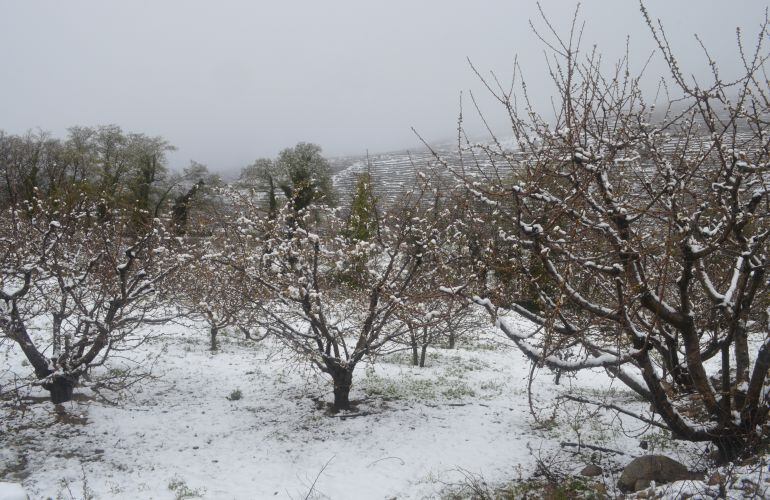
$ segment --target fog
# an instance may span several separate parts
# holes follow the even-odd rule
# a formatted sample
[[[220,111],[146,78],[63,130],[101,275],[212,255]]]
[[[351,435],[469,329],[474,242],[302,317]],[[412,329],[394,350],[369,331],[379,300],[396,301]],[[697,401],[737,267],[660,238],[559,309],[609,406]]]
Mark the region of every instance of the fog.
[[[270,156],[299,141],[318,142],[329,156],[419,147],[413,126],[429,141],[446,141],[455,133],[460,91],[473,91],[496,127],[503,123],[465,59],[469,58],[480,71],[493,71],[508,80],[517,53],[534,99],[547,110],[548,85],[542,45],[532,33],[528,20],[543,28],[534,1],[409,1],[365,2],[351,0],[262,2],[248,0],[212,1],[0,1],[0,46],[2,50],[0,129],[17,134],[38,127],[63,136],[70,125],[118,124],[126,130],[164,136],[179,149],[170,158],[171,167],[182,167],[192,158],[219,171],[233,171],[261,156]],[[652,15],[662,19],[685,72],[706,75],[707,65],[693,34],[698,33],[727,74],[737,65],[735,27],[743,26],[752,42],[767,2],[677,2],[652,0],[646,3]],[[639,68],[655,47],[635,1],[613,2],[595,0],[582,3],[581,17],[586,23],[583,47],[597,44],[608,62],[623,54],[628,34],[634,63]],[[547,0],[541,3],[556,29],[567,33],[576,2]],[[656,62],[646,70],[651,83],[664,69]],[[482,133],[479,121],[469,117],[467,124],[472,134]]]

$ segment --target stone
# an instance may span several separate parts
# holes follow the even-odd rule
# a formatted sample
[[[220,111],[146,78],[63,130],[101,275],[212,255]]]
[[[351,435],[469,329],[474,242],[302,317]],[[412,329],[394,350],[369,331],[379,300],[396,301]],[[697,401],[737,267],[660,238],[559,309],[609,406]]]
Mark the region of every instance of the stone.
[[[625,468],[618,482],[618,487],[625,492],[632,492],[649,487],[653,480],[657,485],[682,480],[702,479],[702,474],[691,472],[682,464],[668,457],[661,455],[647,455],[633,459]]]
[[[602,468],[594,464],[588,464],[580,471],[580,475],[587,477],[593,477],[600,476],[603,472]]]
[[[638,492],[643,490],[647,490],[651,485],[652,484],[650,480],[646,479],[638,479],[634,484],[633,490]]]

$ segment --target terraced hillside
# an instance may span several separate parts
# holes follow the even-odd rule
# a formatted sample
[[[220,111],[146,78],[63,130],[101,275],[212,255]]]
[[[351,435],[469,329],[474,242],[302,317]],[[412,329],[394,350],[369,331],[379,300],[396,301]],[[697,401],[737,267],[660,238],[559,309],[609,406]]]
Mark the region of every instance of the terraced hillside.
[[[478,143],[471,148],[465,148],[461,159],[456,146],[448,144],[434,147],[435,151],[442,160],[443,164],[437,160],[432,152],[426,148],[414,151],[400,151],[370,155],[339,157],[331,160],[333,172],[333,182],[343,205],[347,204],[352,196],[357,174],[367,170],[367,164],[374,181],[375,190],[382,203],[387,206],[395,202],[399,196],[415,185],[418,171],[430,175],[437,175],[448,185],[454,184],[464,163],[466,175],[482,180],[486,176],[508,176],[512,169],[507,161],[520,162],[524,158],[513,153],[513,140],[507,140],[498,145]],[[660,146],[660,153],[670,156],[686,151],[685,157],[696,157],[708,152],[712,145],[711,140],[705,136],[702,141],[687,140],[673,136]],[[633,161],[627,162],[619,158],[616,162],[618,168],[640,181],[650,181],[661,173],[651,164],[640,167]],[[748,149],[753,135],[748,131],[740,131],[736,137],[736,144],[744,144]],[[506,152],[507,159],[501,158],[500,147]],[[491,157],[495,159],[495,168],[492,167]]]
[[[356,180],[356,175],[367,170],[367,165],[373,179],[376,193],[385,206],[391,204],[402,194],[415,185],[418,171],[430,175],[438,174],[445,182],[451,184],[455,182],[455,177],[450,170],[437,161],[433,153],[426,148],[415,151],[398,151],[367,156],[366,155],[332,159],[334,185],[340,195],[340,200],[344,205],[351,198]],[[461,162],[455,146],[438,146],[435,150],[445,163],[453,170],[459,171]],[[482,171],[491,169],[491,162],[486,158],[473,159],[463,155],[467,166],[470,159],[474,163],[473,173],[480,175],[475,164],[477,159]]]

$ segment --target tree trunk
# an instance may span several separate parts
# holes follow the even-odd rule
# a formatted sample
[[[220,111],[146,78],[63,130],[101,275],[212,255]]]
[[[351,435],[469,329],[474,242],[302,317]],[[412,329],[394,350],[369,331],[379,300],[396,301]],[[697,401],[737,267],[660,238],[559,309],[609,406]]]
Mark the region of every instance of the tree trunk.
[[[43,387],[50,392],[50,398],[52,403],[59,404],[70,401],[72,398],[74,388],[77,384],[77,377],[69,375],[56,375],[49,381],[44,383]]]
[[[413,327],[409,324],[409,331],[411,344],[412,354],[412,366],[419,366],[419,353],[417,341],[417,337]]]
[[[23,323],[21,322],[16,313],[12,313],[14,321],[12,337],[20,347],[30,363],[34,367],[36,377],[41,380],[51,376],[53,370],[50,362],[33,344]],[[42,384],[43,388],[49,391],[52,403],[59,404],[71,401],[74,388],[77,384],[78,380],[78,376],[57,374],[53,376]]]
[[[64,315],[60,313],[54,313],[53,316],[52,332],[53,336],[52,357],[54,358],[58,358],[61,352],[62,344],[61,327]]]
[[[421,352],[419,366],[421,367],[425,367],[426,356],[428,344],[423,344],[421,348]]]
[[[456,340],[456,336],[454,328],[450,328],[448,340],[448,347],[449,349],[453,349],[455,348]]]
[[[213,325],[212,325],[210,329],[210,350],[215,352],[218,348],[217,337],[218,331],[218,327]]]
[[[745,438],[736,434],[724,437],[714,439],[713,442],[716,446],[719,452],[719,461],[722,463],[732,462],[741,457],[747,449],[747,442]]]
[[[735,407],[740,408],[744,405],[746,392],[749,380],[750,360],[747,329],[742,324],[736,329],[734,344],[736,364],[736,374]]]
[[[352,386],[352,368],[347,369],[343,368],[340,368],[332,374],[334,385],[334,399],[333,408],[336,410],[349,410],[350,408],[349,393]]]
[[[172,222],[176,234],[181,235],[185,234],[187,228],[190,204],[193,197],[196,193],[204,184],[203,180],[200,180],[190,188],[188,192],[176,198],[172,210]]]
[[[25,326],[18,317],[11,315],[14,322],[12,325],[12,337],[17,343],[34,369],[37,379],[44,379],[53,372],[49,364],[49,360],[36,348],[28,334]]]

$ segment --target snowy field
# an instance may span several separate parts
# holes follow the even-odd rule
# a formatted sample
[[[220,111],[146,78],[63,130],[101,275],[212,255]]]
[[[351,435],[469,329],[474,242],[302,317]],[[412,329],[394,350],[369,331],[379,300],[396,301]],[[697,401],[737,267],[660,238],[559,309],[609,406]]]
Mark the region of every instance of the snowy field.
[[[606,477],[591,481],[606,483],[610,496],[622,465],[641,454],[663,452],[697,470],[705,469],[703,448],[670,441],[664,433],[589,407],[563,401],[554,412],[551,404],[560,393],[582,394],[642,412],[647,409],[602,372],[585,373],[576,379],[563,375],[558,386],[548,370],[536,372],[531,412],[526,384],[532,366],[493,329],[480,330],[477,337],[461,342],[457,349],[430,349],[426,368],[411,367],[411,352],[393,353],[356,369],[352,399],[357,402],[354,412],[330,414],[331,384],[327,378],[312,371],[270,342],[256,344],[225,335],[218,353],[210,353],[205,332],[194,325],[172,325],[127,358],[115,357],[78,390],[81,396],[64,406],[66,413],[57,412],[42,390],[29,384],[29,368],[24,366],[19,350],[5,343],[0,354],[0,382],[3,394],[0,434],[0,481],[23,483],[31,498],[168,499],[332,498],[337,499],[434,498],[468,494],[463,485],[484,482],[492,487],[532,477],[541,465],[575,474],[592,460],[603,466]],[[150,376],[134,381],[128,390],[118,394],[99,387],[132,371],[135,377],[143,372],[138,365],[152,368]],[[588,443],[624,453],[597,453],[561,443]],[[674,497],[694,485],[668,486],[668,495]]]

